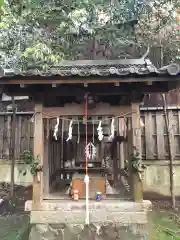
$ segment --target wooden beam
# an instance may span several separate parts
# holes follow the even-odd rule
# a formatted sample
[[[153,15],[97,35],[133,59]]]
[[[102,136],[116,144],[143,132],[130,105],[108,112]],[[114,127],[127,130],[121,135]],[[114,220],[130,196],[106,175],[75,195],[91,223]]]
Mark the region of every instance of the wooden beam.
[[[46,118],[57,118],[57,116],[70,116],[68,115],[75,116],[79,115],[83,116],[84,114],[84,104],[65,104],[64,107],[44,107],[43,110],[43,117]],[[100,103],[96,105],[96,108],[90,109],[89,108],[88,114],[90,115],[99,116],[103,116],[110,115],[115,116],[117,115],[117,111],[119,108],[119,113],[122,117],[127,114],[128,117],[128,113],[130,117],[131,113],[131,109],[130,106],[125,106],[125,105],[120,107],[118,106],[110,106],[110,104],[104,103]]]
[[[37,83],[25,85],[27,87],[25,88],[21,88],[20,85],[16,84],[10,85],[12,84],[4,85],[4,92],[5,92],[9,95],[28,95],[32,96],[36,94],[43,94],[47,97],[48,95],[48,98],[54,96],[66,96],[64,97],[71,96],[83,96],[83,100],[86,92],[88,92],[92,94],[92,95],[101,96],[125,95],[130,97],[131,98],[138,97],[135,95],[138,95],[139,88],[141,88],[141,92],[147,93],[160,92],[167,92],[168,88],[168,82],[164,82],[163,84],[160,82],[154,82],[152,86],[147,86],[145,82],[142,82],[142,81],[138,83],[134,82],[129,83],[125,82],[120,84],[119,87],[114,87],[114,83],[109,83],[101,84],[99,83],[89,84],[87,88],[83,88],[83,84],[76,84],[76,81],[74,81],[74,84],[69,85],[63,84],[59,85],[55,84],[53,85],[57,85],[56,89],[51,86],[54,84],[35,84]],[[134,92],[133,94],[132,92],[132,97],[130,94],[133,88]]]
[[[44,136],[43,121],[42,112],[43,106],[42,108],[42,103],[37,103],[36,101],[35,105],[34,128],[34,157],[35,157],[39,156],[40,160],[40,164],[43,165],[44,147]],[[43,194],[43,178],[42,180],[43,175],[41,172],[40,177],[40,182],[37,176],[36,175],[33,179],[33,209],[37,209],[38,205],[40,202],[42,198]]]
[[[44,77],[45,78],[34,79],[34,76],[32,79],[28,78],[22,78],[18,79],[8,78],[0,79],[0,85],[9,85],[32,84],[78,84],[89,84],[98,83],[102,84],[111,83],[130,83],[141,82],[148,83],[149,81],[153,82],[157,82],[174,81],[179,80],[179,77],[148,77],[146,78],[145,76],[136,78],[125,78],[121,77],[113,78],[89,78],[85,77],[81,79],[76,79],[76,78],[72,76],[71,78],[65,79],[55,79],[51,78],[51,79]]]

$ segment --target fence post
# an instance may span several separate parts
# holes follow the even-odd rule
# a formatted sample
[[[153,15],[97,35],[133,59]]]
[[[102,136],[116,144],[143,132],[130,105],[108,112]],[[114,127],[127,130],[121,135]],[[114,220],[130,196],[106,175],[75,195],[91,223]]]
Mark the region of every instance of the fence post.
[[[11,197],[14,197],[14,179],[15,163],[15,139],[16,123],[16,108],[14,96],[12,96],[12,111],[13,109],[12,124],[11,131],[12,143],[11,154],[10,154],[12,162],[11,163],[11,188],[10,193]]]

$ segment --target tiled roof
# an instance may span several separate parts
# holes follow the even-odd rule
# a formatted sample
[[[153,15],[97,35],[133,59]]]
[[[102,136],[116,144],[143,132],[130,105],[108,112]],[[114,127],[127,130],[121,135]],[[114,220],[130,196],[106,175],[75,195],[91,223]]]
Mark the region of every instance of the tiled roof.
[[[149,59],[142,58],[138,59],[134,59],[112,60],[86,60],[70,61],[66,61],[62,62],[59,66],[52,67],[47,70],[43,70],[37,67],[35,68],[31,68],[24,72],[19,72],[11,70],[13,69],[1,71],[5,74],[1,73],[1,77],[6,77],[10,76],[12,77],[17,75],[28,76],[43,76],[47,77],[56,75],[68,77],[75,76],[117,76],[140,75],[146,75],[154,73],[155,74],[160,75],[164,74],[174,76],[180,75],[180,65],[174,63],[167,66],[161,67],[163,68],[158,69],[153,65]]]

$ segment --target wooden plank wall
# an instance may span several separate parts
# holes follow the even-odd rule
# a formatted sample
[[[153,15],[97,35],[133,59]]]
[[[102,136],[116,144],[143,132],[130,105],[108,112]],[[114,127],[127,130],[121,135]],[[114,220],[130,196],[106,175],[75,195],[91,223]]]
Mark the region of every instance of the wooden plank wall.
[[[164,117],[162,110],[150,111],[141,111],[141,118],[144,125],[141,129],[142,131],[142,156],[144,160],[168,160],[167,135],[167,130],[165,126],[165,122]],[[33,115],[26,115],[22,114],[16,116],[16,146],[15,150],[16,156],[16,160],[21,160],[23,155],[24,150],[33,149],[33,131],[34,125],[32,121],[30,121]],[[12,130],[11,126],[12,122],[12,115],[0,115],[0,159],[9,160],[12,151],[11,146],[11,140]],[[169,118],[170,129],[173,145],[173,152],[175,159],[180,159],[180,110],[168,110]],[[56,118],[53,122],[53,124],[56,124]]]
[[[162,111],[144,111],[142,112],[141,113],[141,117],[144,124],[144,127],[142,127],[142,156],[144,160],[168,160],[168,151],[167,130],[165,124],[165,122],[164,115]],[[171,139],[172,141],[172,145],[173,155],[175,159],[180,159],[180,110],[168,110],[169,126]]]
[[[21,114],[23,115],[17,115],[16,118],[16,128],[12,130],[12,115],[0,115],[0,159],[9,160],[11,155],[12,149],[12,145],[11,141],[12,131],[15,130],[16,137],[15,146],[15,152],[16,160],[20,160],[22,159],[24,150],[33,150],[33,145],[34,123],[31,121],[32,115],[27,115]]]

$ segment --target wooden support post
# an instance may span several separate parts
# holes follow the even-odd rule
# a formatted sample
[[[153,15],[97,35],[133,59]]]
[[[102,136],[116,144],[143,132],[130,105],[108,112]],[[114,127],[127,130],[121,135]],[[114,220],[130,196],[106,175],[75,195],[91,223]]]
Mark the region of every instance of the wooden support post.
[[[40,160],[40,164],[43,166],[44,145],[44,132],[43,125],[42,108],[42,104],[40,103],[35,103],[35,112],[34,131],[34,157],[35,157],[39,156]],[[43,192],[43,181],[42,177],[43,175],[41,172],[40,177],[40,182],[37,176],[36,175],[33,179],[33,209],[36,209],[42,198]]]
[[[113,179],[113,187],[115,188],[117,186],[118,180],[118,174],[117,170],[118,172],[118,168],[119,154],[118,156],[119,150],[118,152],[119,148],[118,150],[118,143],[116,141],[112,144],[114,145],[113,148],[114,153],[113,154],[113,176],[114,174]],[[116,127],[114,128],[118,129],[118,123],[119,123],[118,119],[116,119],[115,124]]]
[[[12,148],[11,154],[10,156],[12,160],[11,167],[11,187],[10,194],[13,199],[14,197],[14,179],[15,163],[15,142],[16,126],[16,107],[15,103],[14,96],[12,96],[12,108],[13,108],[12,125],[11,131],[12,135],[11,134],[12,142],[12,146],[11,150]]]
[[[131,104],[132,112],[132,151],[133,154],[134,148],[138,151],[140,155],[139,154],[140,160],[142,155],[141,144],[141,135],[140,116],[139,102],[134,102]],[[133,199],[135,202],[139,202],[143,201],[143,185],[141,180],[136,172],[131,170],[131,186]]]
[[[43,164],[44,162],[43,167],[43,192],[44,196],[48,195],[50,190],[49,187],[49,135],[48,137],[49,131],[49,126],[48,128],[49,123],[49,119],[46,120],[48,120],[47,129],[48,132],[47,133],[44,144],[44,159]]]
[[[124,144],[123,141],[120,145],[120,168],[122,169],[124,168],[125,156],[124,148]],[[119,135],[123,136],[125,128],[124,130],[124,123],[125,125],[124,120],[124,118],[119,118]]]

